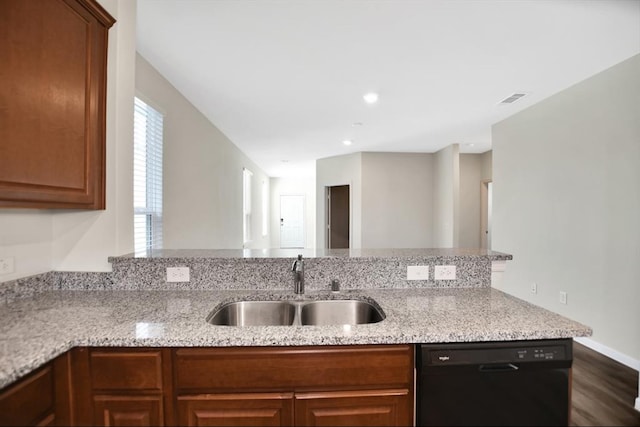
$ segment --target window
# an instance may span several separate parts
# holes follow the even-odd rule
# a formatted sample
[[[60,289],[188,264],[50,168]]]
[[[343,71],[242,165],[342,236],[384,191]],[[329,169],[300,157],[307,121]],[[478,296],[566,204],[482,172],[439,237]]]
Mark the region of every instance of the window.
[[[251,241],[251,188],[252,172],[244,167],[243,170],[243,243],[247,243]]]
[[[162,205],[163,119],[163,115],[136,97],[134,104],[134,189],[134,248],[136,253],[143,253],[149,250],[162,248]]]
[[[265,237],[268,235],[269,205],[269,190],[268,185],[266,180],[262,180],[262,236]]]

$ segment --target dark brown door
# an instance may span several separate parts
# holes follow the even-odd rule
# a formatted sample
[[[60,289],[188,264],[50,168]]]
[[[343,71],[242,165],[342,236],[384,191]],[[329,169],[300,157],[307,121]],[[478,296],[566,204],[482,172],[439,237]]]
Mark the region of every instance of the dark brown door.
[[[328,203],[329,207],[328,224],[328,246],[330,249],[345,248],[349,248],[349,206],[350,190],[349,185],[328,187]]]

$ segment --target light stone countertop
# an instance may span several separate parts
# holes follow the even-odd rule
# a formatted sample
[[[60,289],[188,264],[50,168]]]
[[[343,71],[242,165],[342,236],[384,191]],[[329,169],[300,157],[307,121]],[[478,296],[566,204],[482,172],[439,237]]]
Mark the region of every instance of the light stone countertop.
[[[360,260],[370,261],[375,260],[404,259],[419,258],[448,259],[446,260],[459,259],[472,260],[476,258],[485,258],[489,260],[512,260],[512,255],[500,252],[478,248],[408,248],[390,249],[386,248],[372,249],[325,249],[321,248],[307,249],[288,249],[271,248],[267,249],[162,249],[113,257],[109,257],[110,262],[138,260],[187,259],[234,259],[238,260],[257,259],[263,260],[284,258],[293,259],[300,253],[305,258],[322,258]]]
[[[291,291],[215,290],[199,291],[51,291],[15,301],[0,308],[0,389],[75,346],[177,346],[283,346],[418,343],[528,340],[591,336],[592,330],[586,326],[491,288],[413,289],[372,289],[341,292],[336,298],[373,298],[383,309],[387,319],[375,324],[348,326],[302,326],[234,327],[209,325],[205,319],[216,307],[225,302],[244,299],[296,299]],[[332,298],[330,292],[307,292],[304,298],[313,299]]]

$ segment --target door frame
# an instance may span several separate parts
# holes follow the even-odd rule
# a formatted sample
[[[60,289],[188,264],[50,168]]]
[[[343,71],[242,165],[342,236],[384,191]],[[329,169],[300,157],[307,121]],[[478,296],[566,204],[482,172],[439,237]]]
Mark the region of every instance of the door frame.
[[[481,195],[480,222],[480,247],[489,250],[491,249],[492,220],[492,201],[493,181],[490,179],[486,179],[481,181],[480,189]],[[491,183],[491,189],[489,188]]]
[[[349,249],[353,248],[353,224],[352,220],[353,202],[353,198],[352,191],[353,187],[351,183],[340,184],[326,185],[324,188],[325,214],[324,230],[325,238],[325,243],[324,245],[325,249],[330,249],[331,245],[330,243],[331,237],[330,225],[331,223],[331,210],[330,189],[333,187],[338,187],[347,186],[349,190],[348,218],[349,230],[349,236],[348,240],[349,244]]]

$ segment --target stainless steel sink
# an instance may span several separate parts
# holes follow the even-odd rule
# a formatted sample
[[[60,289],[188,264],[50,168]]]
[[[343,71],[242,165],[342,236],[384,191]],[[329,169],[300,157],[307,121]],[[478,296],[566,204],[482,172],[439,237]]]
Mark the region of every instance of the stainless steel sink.
[[[292,325],[294,321],[296,310],[295,306],[284,301],[240,301],[226,304],[206,318],[208,322],[215,325],[240,326],[267,326]]]
[[[320,300],[316,301],[239,301],[225,304],[207,317],[208,322],[215,325],[234,326],[251,326],[326,325],[352,325],[374,323],[382,321],[385,317],[384,313],[373,304],[362,300]]]
[[[346,324],[350,325],[374,323],[382,321],[385,317],[374,305],[366,301],[358,300],[327,300],[321,301],[310,302],[302,306],[300,319],[302,325],[341,325]]]

